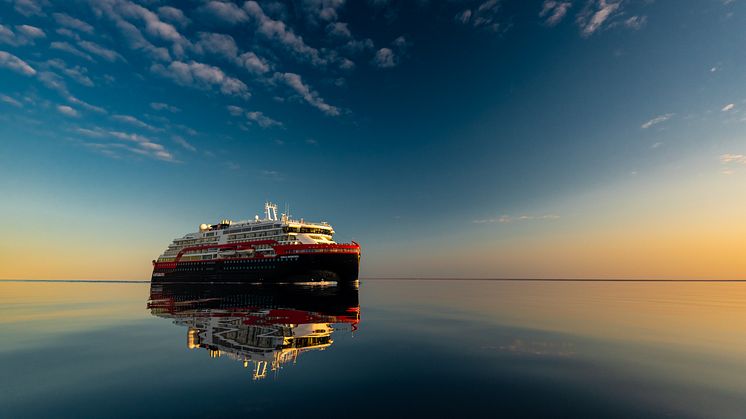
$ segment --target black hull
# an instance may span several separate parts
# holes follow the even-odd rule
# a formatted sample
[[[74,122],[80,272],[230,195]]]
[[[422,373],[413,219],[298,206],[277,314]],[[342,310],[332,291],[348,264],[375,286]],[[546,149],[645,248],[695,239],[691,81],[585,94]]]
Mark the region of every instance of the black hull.
[[[359,264],[359,255],[347,253],[319,253],[315,254],[291,255],[268,258],[244,259],[219,259],[208,261],[189,261],[181,262],[174,268],[155,268],[152,275],[151,281],[155,283],[168,282],[214,283],[248,282],[269,283],[296,282],[332,281],[341,282],[352,282],[358,280]]]

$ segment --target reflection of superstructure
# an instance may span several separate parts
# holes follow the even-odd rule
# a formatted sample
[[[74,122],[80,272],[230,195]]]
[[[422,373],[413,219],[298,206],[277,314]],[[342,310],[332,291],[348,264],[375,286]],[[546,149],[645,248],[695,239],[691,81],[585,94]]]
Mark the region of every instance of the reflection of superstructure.
[[[243,362],[245,368],[252,367],[254,380],[265,377],[268,371],[278,371],[284,363],[295,363],[301,353],[313,350],[324,350],[333,343],[332,334],[337,326],[332,325],[350,324],[354,331],[359,321],[358,291],[356,286],[311,287],[298,285],[272,286],[210,286],[163,284],[152,284],[148,307],[155,316],[173,319],[174,323],[188,328],[187,345],[189,349],[203,348],[208,350],[211,357],[217,358],[224,356]]]
[[[193,282],[260,282],[329,280],[338,281],[353,281],[357,279],[360,256],[360,246],[355,242],[344,244],[337,243],[332,239],[335,232],[331,225],[325,222],[310,222],[292,219],[288,214],[282,214],[278,217],[276,204],[265,203],[265,218],[234,222],[226,219],[216,224],[201,224],[199,230],[175,239],[153,264],[152,282],[176,281]]]

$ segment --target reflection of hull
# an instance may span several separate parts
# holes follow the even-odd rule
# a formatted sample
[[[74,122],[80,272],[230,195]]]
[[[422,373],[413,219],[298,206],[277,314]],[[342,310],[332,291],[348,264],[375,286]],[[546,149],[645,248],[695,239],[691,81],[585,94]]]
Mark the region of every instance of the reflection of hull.
[[[187,261],[175,263],[158,263],[154,268],[152,276],[152,282],[303,282],[324,280],[328,281],[349,282],[357,280],[359,267],[359,253],[310,253],[309,254],[287,255],[274,257],[235,259],[219,259],[200,261]]]
[[[357,323],[359,319],[359,305],[357,283],[335,286],[277,285],[269,284],[254,285],[242,284],[205,284],[193,283],[187,284],[163,283],[151,285],[151,292],[148,307],[153,314],[176,316],[199,311],[201,315],[222,315],[226,312],[236,315],[243,313],[245,318],[256,312],[266,313],[270,310],[275,313],[268,317],[276,324],[290,323],[297,324],[323,321],[333,323]]]

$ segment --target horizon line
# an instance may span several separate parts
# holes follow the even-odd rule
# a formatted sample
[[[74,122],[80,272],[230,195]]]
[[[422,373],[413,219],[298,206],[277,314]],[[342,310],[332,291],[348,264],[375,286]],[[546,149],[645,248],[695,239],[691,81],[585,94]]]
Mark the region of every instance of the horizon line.
[[[681,283],[685,282],[702,283],[709,282],[718,283],[730,282],[745,283],[746,279],[665,279],[643,278],[470,278],[448,277],[365,277],[358,280],[387,281],[484,281],[507,282],[674,282]],[[49,282],[72,283],[152,283],[152,280],[86,279],[0,279],[0,282]],[[236,282],[237,285],[243,282]]]

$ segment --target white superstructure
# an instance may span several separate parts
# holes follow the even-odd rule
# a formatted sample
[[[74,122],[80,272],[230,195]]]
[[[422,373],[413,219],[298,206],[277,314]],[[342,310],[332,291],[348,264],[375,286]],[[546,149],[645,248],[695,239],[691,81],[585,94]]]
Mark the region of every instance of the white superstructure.
[[[198,249],[188,250],[182,254],[181,261],[209,260],[211,259],[260,256],[271,257],[276,255],[273,245],[318,244],[336,244],[333,239],[334,231],[331,225],[325,222],[307,222],[302,219],[294,220],[288,214],[282,213],[278,218],[277,205],[267,202],[265,204],[264,219],[257,216],[252,220],[237,221],[223,220],[214,225],[201,224],[197,232],[189,233],[180,238],[176,238],[158,258],[156,262],[173,262],[184,248],[199,247]],[[210,248],[213,244],[217,246],[251,242],[261,242],[246,249],[241,249],[220,247]],[[267,240],[266,244],[260,243]]]

